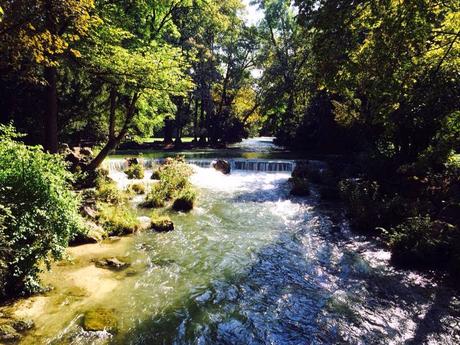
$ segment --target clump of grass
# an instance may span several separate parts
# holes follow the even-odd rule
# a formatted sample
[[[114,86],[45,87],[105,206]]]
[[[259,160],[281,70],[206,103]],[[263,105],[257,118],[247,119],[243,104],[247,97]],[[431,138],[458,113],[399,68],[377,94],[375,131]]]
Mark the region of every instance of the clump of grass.
[[[129,193],[125,191],[120,190],[114,181],[109,178],[98,178],[96,181],[96,198],[100,201],[111,204],[121,204],[126,202],[129,198]]]
[[[125,235],[134,233],[140,229],[140,223],[136,215],[133,210],[125,205],[112,205],[105,203],[101,203],[99,206],[99,223],[105,228],[109,235],[114,236]]]
[[[136,183],[129,185],[128,189],[128,193],[131,193],[139,195],[145,194],[146,190],[145,185],[141,183]]]
[[[145,174],[144,168],[142,164],[136,163],[131,163],[125,171],[124,171],[128,178],[129,179],[143,179]]]
[[[174,230],[174,225],[170,218],[166,216],[157,216],[155,213],[153,216],[152,214],[151,226],[153,230],[160,232],[166,232]]]
[[[194,173],[191,168],[182,157],[176,157],[175,159],[169,158],[164,163],[156,172],[156,177],[159,177],[159,182],[154,184],[147,196],[144,206],[155,208],[163,207],[171,200],[173,209],[177,211],[190,211],[193,207],[196,196],[196,193],[188,178]]]
[[[195,198],[196,200],[196,192],[191,188],[187,188],[182,190],[174,200],[172,207],[175,211],[178,211],[187,212],[193,209]]]

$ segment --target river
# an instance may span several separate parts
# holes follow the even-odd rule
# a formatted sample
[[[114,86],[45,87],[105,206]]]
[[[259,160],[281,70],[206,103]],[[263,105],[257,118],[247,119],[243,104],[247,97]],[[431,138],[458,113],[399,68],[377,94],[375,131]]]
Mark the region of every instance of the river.
[[[196,163],[192,180],[199,192],[196,208],[189,214],[171,214],[176,229],[169,233],[144,232],[133,237],[123,250],[132,261],[136,271],[131,277],[120,278],[117,287],[107,292],[98,302],[115,310],[120,327],[118,333],[113,337],[104,332],[92,334],[82,331],[78,324],[85,307],[75,314],[66,328],[48,338],[46,342],[52,344],[277,344],[460,344],[460,301],[454,291],[419,273],[394,268],[389,263],[390,255],[379,242],[355,234],[349,229],[340,204],[321,202],[315,187],[311,196],[304,198],[289,197],[288,181],[293,165],[291,160],[281,159],[282,153],[268,138],[247,140],[230,150],[234,170],[227,176],[211,169],[207,160],[216,157],[218,153],[207,152],[199,159],[195,156],[187,157]],[[120,179],[117,170],[121,163],[115,158],[111,160],[112,173]]]

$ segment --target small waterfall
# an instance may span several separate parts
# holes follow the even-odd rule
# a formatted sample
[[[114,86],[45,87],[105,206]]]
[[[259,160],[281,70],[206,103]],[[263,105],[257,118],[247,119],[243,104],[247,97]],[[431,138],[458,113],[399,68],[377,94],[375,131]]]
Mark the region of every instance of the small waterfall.
[[[273,160],[251,159],[242,159],[238,158],[236,159],[226,159],[231,166],[231,170],[249,171],[272,172],[292,172],[295,166],[295,161],[283,160]],[[122,158],[112,158],[105,163],[105,167],[109,169],[110,172],[120,172],[125,170],[128,166],[127,160]],[[215,159],[187,159],[187,163],[203,168],[212,168],[212,163],[216,161]],[[139,162],[147,169],[151,169],[161,164],[165,159],[161,159],[139,158]]]

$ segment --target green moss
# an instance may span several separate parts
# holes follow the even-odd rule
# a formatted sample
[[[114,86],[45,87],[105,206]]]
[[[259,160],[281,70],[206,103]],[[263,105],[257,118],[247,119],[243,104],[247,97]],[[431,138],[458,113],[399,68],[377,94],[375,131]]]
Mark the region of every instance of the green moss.
[[[102,308],[96,308],[98,309],[91,310],[85,313],[82,326],[85,331],[108,331],[116,334],[118,328],[118,324],[113,310]]]

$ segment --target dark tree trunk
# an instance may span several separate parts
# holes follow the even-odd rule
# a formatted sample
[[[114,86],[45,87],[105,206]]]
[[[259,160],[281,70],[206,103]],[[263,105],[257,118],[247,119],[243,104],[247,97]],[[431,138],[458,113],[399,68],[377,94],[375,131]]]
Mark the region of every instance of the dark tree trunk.
[[[198,142],[198,99],[195,99],[194,119],[193,125],[194,129],[194,137],[193,142]]]
[[[109,120],[109,128],[112,127],[113,129],[113,137],[109,139],[106,144],[95,158],[90,162],[86,168],[87,171],[93,171],[97,169],[108,155],[112,151],[118,146],[127,133],[130,126],[133,120],[136,110],[135,106],[137,101],[139,97],[139,93],[135,93],[126,103],[126,112],[125,117],[124,124],[118,135],[114,136],[115,120],[115,116],[110,115]],[[112,108],[112,102],[110,111],[115,113],[115,108]]]
[[[167,117],[164,121],[164,144],[171,144],[173,141],[173,126],[174,122],[171,118]]]
[[[45,79],[47,83],[45,91],[46,107],[44,117],[44,146],[45,150],[51,153],[58,153],[58,141],[57,114],[58,110],[57,97],[57,69],[54,67],[45,67],[44,74]]]

